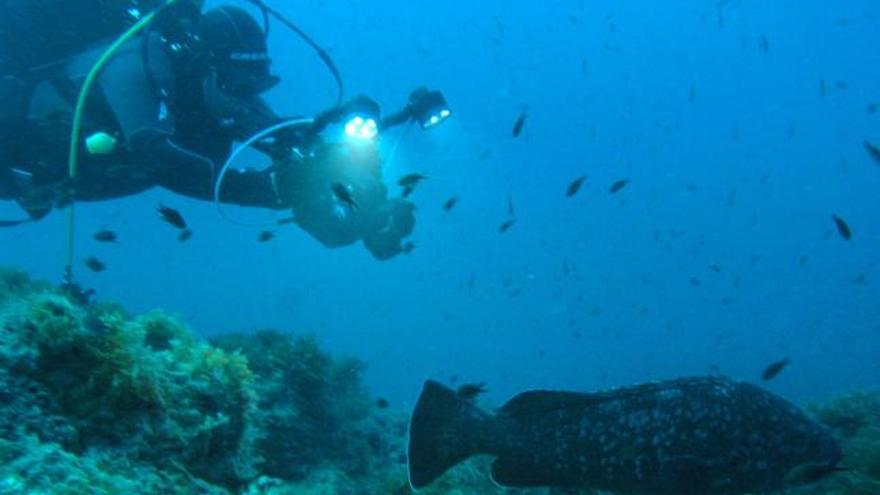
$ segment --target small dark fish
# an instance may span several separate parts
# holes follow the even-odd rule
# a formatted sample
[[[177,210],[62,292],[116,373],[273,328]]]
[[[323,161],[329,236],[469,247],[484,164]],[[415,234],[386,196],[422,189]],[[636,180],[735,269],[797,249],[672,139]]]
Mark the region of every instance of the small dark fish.
[[[516,220],[515,219],[511,219],[504,222],[499,226],[498,230],[501,234],[506,232],[515,224]]]
[[[734,188],[729,192],[726,203],[727,206],[731,206],[735,205],[736,201],[736,196],[737,192],[736,188]]]
[[[117,234],[111,230],[103,229],[96,232],[93,236],[93,238],[95,241],[107,243],[115,243],[117,240]]]
[[[161,204],[156,208],[163,220],[174,227],[182,230],[187,228],[187,224],[181,214],[176,210]]]
[[[514,204],[512,200],[512,198],[508,193],[507,202],[507,208],[508,216],[513,217],[515,214],[515,209]]]
[[[798,466],[792,469],[785,475],[784,480],[787,485],[798,485],[815,483],[828,476],[835,473],[852,471],[849,468],[837,466],[833,464],[808,462]]]
[[[484,393],[487,391],[485,382],[480,383],[463,384],[458,387],[456,391],[457,396],[461,399],[469,401],[475,399],[479,395]]]
[[[620,47],[609,43],[604,43],[603,48],[607,51],[613,53],[618,54],[622,51]]]
[[[268,242],[276,237],[276,233],[273,231],[267,230],[261,231],[258,237],[258,241],[262,243]]]
[[[458,196],[453,196],[446,201],[443,206],[443,210],[448,212],[449,211],[453,209],[457,204],[459,200]]]
[[[411,241],[407,241],[401,245],[401,251],[406,254],[409,254],[413,252],[416,247],[415,243]]]
[[[761,376],[762,380],[767,381],[774,379],[781,371],[791,363],[790,359],[785,358],[771,364],[762,372]]]
[[[838,232],[841,237],[846,240],[850,240],[852,236],[851,230],[847,222],[836,214],[835,213],[832,217]]]
[[[877,146],[868,141],[864,141],[864,146],[869,155],[875,161],[877,165],[880,165],[880,147]]]
[[[338,200],[347,206],[352,209],[359,209],[358,205],[353,198],[348,188],[340,183],[334,183],[331,187],[332,191]]]
[[[429,177],[418,173],[412,173],[404,176],[397,180],[398,185],[402,187],[414,187],[424,180]]]
[[[583,184],[587,176],[580,176],[572,181],[569,185],[566,191],[566,196],[571,197],[575,195],[579,190]]]
[[[759,48],[765,53],[769,51],[769,42],[766,36],[761,36],[759,43]]]
[[[383,398],[378,398],[376,401],[376,407],[380,409],[385,409],[389,407],[389,401]]]
[[[835,87],[836,89],[845,90],[849,89],[849,85],[850,84],[845,81],[839,81],[835,82]]]
[[[516,138],[521,134],[525,124],[527,118],[527,114],[526,110],[523,110],[515,122],[512,129],[512,137]]]
[[[878,108],[880,108],[880,103],[871,103],[866,106],[866,112],[869,114],[873,114],[877,112]]]
[[[613,194],[618,192],[628,185],[631,181],[628,179],[622,179],[614,182],[609,189],[609,193]]]
[[[403,198],[407,198],[414,192],[415,188],[410,186],[411,187],[404,187],[404,188],[401,195]]]
[[[102,272],[106,270],[106,264],[101,261],[95,257],[90,257],[85,260],[85,264],[91,271],[96,272]]]
[[[719,265],[717,264],[710,264],[709,267],[712,271],[716,273],[720,273],[721,269]]]
[[[188,229],[185,229],[181,230],[177,237],[177,240],[182,243],[186,242],[187,241],[191,238],[193,234],[192,230]]]

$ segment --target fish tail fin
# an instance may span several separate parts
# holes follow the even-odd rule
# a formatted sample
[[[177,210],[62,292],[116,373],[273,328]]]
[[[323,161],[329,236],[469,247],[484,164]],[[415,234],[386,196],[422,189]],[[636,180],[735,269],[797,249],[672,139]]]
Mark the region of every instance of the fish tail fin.
[[[408,469],[410,485],[416,490],[429,484],[453,466],[473,455],[486,451],[484,439],[488,431],[487,427],[492,418],[469,401],[461,399],[455,391],[437,382],[429,380],[425,383],[416,405],[410,422],[408,452]]]

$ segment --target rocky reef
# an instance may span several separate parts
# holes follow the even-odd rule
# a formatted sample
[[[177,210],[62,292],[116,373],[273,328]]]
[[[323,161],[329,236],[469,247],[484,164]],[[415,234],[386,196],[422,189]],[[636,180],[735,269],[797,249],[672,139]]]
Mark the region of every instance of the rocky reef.
[[[292,495],[335,494],[404,495],[412,493],[406,480],[404,450],[408,412],[377,407],[360,382],[365,365],[356,359],[339,359],[323,351],[313,337],[269,330],[228,335],[206,342],[180,322],[159,311],[133,316],[115,304],[81,304],[50,285],[33,281],[19,271],[0,269],[0,494],[205,494]],[[847,451],[844,466],[853,469],[795,493],[841,495],[880,494],[880,393],[849,395],[811,408],[813,415],[836,431]],[[503,490],[493,486],[487,477],[489,458],[476,458],[455,468],[422,492],[427,495],[574,493],[549,490]]]
[[[852,393],[822,404],[811,406],[811,411],[818,420],[833,429],[843,447],[846,456],[840,464],[850,470],[827,479],[820,485],[803,489],[803,494],[816,495],[857,495],[880,494],[880,393]]]
[[[50,286],[32,281],[18,271],[0,271],[0,493],[146,493],[222,493],[259,492],[309,484],[367,484],[375,473],[391,464],[392,448],[401,449],[401,444],[387,441],[390,431],[402,438],[406,422],[385,420],[375,413],[359,378],[365,366],[355,359],[337,360],[321,350],[313,338],[272,331],[226,336],[212,343],[200,339],[180,322],[158,311],[135,317],[114,304],[80,304]],[[371,493],[357,488],[349,493]]]

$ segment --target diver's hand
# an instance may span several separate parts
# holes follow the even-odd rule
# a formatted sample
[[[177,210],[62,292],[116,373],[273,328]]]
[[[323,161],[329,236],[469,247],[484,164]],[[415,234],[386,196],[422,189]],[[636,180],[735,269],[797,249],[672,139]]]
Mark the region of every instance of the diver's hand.
[[[414,212],[415,208],[413,203],[399,198],[395,198],[385,203],[377,213],[387,217],[383,229],[363,234],[363,241],[365,246],[376,259],[383,260],[389,259],[403,252],[402,239],[411,234],[415,224]]]
[[[287,161],[291,158],[291,154],[304,143],[304,139],[300,129],[295,126],[288,126],[280,129],[254,144],[253,147],[267,155],[275,163]]]

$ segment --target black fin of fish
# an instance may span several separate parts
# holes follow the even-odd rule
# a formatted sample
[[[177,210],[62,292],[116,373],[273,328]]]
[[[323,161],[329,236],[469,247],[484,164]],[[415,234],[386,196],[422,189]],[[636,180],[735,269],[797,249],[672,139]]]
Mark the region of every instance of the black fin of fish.
[[[482,433],[489,429],[485,426],[491,419],[488,414],[474,406],[471,402],[458,397],[456,391],[437,382],[428,380],[425,384],[414,410],[410,423],[410,437],[407,459],[410,485],[416,489],[426,486],[456,464],[477,453],[479,448],[474,440]]]

